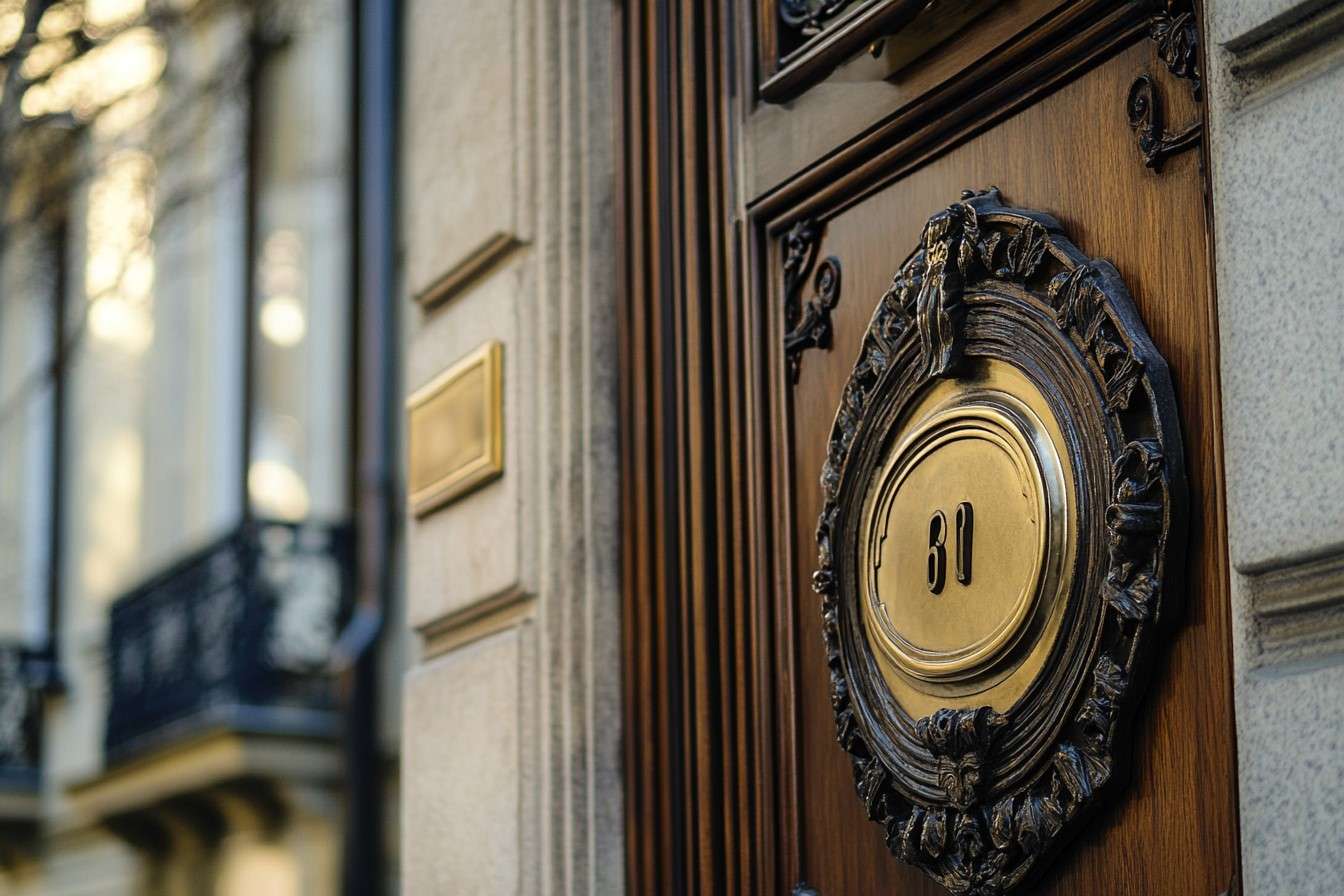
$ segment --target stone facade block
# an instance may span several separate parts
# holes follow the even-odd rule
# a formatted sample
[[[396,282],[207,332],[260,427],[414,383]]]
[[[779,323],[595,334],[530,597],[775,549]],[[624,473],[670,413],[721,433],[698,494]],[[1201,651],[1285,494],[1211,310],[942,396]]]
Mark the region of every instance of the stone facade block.
[[[409,783],[403,795],[403,890],[409,894],[490,894],[498,896],[520,892],[520,750],[518,706],[521,633],[515,629],[496,634],[414,668],[406,677],[404,749],[401,780]]]
[[[504,473],[500,478],[420,518],[412,517],[408,532],[409,551],[415,561],[408,565],[408,624],[418,629],[473,603],[518,588],[521,573],[522,527],[519,520],[520,491],[526,465],[522,382],[527,359],[521,355],[518,337],[519,292],[527,258],[522,257],[453,299],[449,305],[426,314],[412,336],[407,359],[407,393],[411,393],[483,343],[495,338],[503,343],[504,417]]]
[[[517,154],[522,145],[515,131],[518,15],[515,2],[478,3],[467,0],[411,0],[405,5],[404,108],[404,180],[407,290],[415,296],[498,232],[517,233]]]
[[[1344,69],[1336,69],[1272,98],[1238,109],[1228,102],[1237,86],[1226,73],[1214,70],[1211,119],[1221,335],[1223,404],[1231,558],[1236,569],[1250,571],[1344,545],[1344,370],[1344,315],[1340,314],[1344,285],[1343,195],[1332,186],[1344,181],[1344,155],[1337,151],[1344,134]]]
[[[1323,4],[1288,0],[1219,0],[1205,6],[1209,145],[1214,213],[1235,674],[1244,893],[1306,896],[1339,893],[1344,857],[1336,819],[1344,798],[1344,669],[1339,660],[1344,643],[1344,600],[1336,586],[1344,540],[1344,352],[1344,294],[1344,200],[1336,186],[1344,177],[1344,67],[1344,44],[1337,29],[1312,24]]]

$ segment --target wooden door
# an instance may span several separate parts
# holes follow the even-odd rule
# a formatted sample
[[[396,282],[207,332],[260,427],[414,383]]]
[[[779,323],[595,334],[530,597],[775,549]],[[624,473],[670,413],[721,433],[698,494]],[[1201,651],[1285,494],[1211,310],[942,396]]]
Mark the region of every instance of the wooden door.
[[[1080,251],[1113,263],[1171,376],[1183,439],[1189,506],[1180,614],[1167,626],[1125,747],[1130,772],[1098,813],[1046,863],[1029,892],[1068,894],[1217,894],[1236,891],[1239,858],[1216,341],[1193,20],[1180,9],[1145,4],[1024,0],[915,12],[910,4],[868,0],[798,31],[780,17],[778,2],[632,0],[623,6],[623,177],[622,431],[627,878],[636,893],[936,894],[946,890],[892,854],[859,800],[851,760],[837,744],[819,601],[811,588],[828,434],[871,317],[930,216],[971,190],[997,186],[1007,203],[1052,214]],[[798,335],[819,286],[812,273],[792,291],[786,239],[801,224],[816,233],[816,259],[834,257],[843,275],[822,339]]]

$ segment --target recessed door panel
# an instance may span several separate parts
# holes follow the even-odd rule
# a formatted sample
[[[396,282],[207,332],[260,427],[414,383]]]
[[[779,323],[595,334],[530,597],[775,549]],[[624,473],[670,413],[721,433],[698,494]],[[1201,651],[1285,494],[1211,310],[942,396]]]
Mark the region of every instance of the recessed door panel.
[[[1188,547],[1166,581],[1174,593],[1170,615],[1151,635],[1157,647],[1155,671],[1138,706],[1132,737],[1118,744],[1117,774],[1129,776],[1041,869],[1043,893],[1221,893],[1232,883],[1236,867],[1235,782],[1216,418],[1217,382],[1198,153],[1177,156],[1157,175],[1143,165],[1123,102],[1135,72],[1150,63],[1150,47],[1140,44],[941,158],[818,224],[818,253],[837,259],[844,286],[829,313],[831,349],[801,352],[797,384],[782,380],[791,414],[794,510],[791,524],[796,592],[801,863],[804,879],[821,893],[942,893],[942,888],[892,855],[857,792],[853,759],[839,747],[820,602],[811,585],[817,566],[816,526],[824,502],[817,475],[827,464],[834,412],[861,356],[873,314],[931,216],[969,190],[996,185],[1007,204],[1048,212],[1082,252],[1113,263],[1157,349],[1169,364],[1188,471],[1189,524],[1179,523]],[[1032,428],[981,413],[982,439],[942,449],[949,465],[979,464],[995,482],[937,485],[937,471],[904,470],[909,498],[891,497],[905,540],[921,537],[920,553],[940,544],[948,559],[926,576],[915,560],[890,575],[892,593],[911,596],[894,612],[866,605],[869,626],[889,648],[876,653],[910,706],[929,714],[938,706],[1007,709],[1021,694],[980,688],[970,700],[953,686],[956,671],[994,670],[988,655],[1022,627],[1018,586],[1045,572],[1041,543],[1079,536],[1075,524],[1055,536],[1032,528],[1033,506],[1046,503],[1051,465],[1015,463],[1014,456],[1069,458],[1068,452],[1031,452]],[[1016,543],[983,548],[971,581],[995,582],[975,598],[980,618],[934,619],[928,613],[966,614],[956,570],[958,489],[975,491],[986,506],[1021,517]],[[1107,562],[1103,533],[1082,527],[1074,575]],[[944,660],[945,697],[909,686],[933,654]],[[874,465],[874,489],[901,464],[899,445]],[[1039,640],[1047,664],[1063,662],[1068,653]],[[878,495],[863,513],[893,512]],[[949,411],[943,427],[969,420]],[[946,830],[947,851],[955,849],[953,830]],[[1022,480],[1005,489],[1001,481],[1010,475]],[[946,395],[943,402],[954,411],[959,399]],[[1046,420],[1039,437],[1051,445]],[[1010,492],[1023,506],[1005,504]]]

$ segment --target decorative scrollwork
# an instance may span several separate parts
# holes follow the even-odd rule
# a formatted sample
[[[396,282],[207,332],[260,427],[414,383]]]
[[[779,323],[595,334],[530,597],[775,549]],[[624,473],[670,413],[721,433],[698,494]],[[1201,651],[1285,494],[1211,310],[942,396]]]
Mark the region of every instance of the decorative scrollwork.
[[[1103,286],[1103,272],[1090,264],[1080,264],[1073,269],[1056,275],[1047,286],[1047,295],[1055,310],[1056,321],[1061,328],[1075,328],[1102,379],[1108,412],[1115,413],[1126,410],[1142,372],[1142,361],[1127,349],[1111,321],[1106,307],[1107,301]]]
[[[1159,55],[1170,72],[1177,77],[1190,81],[1196,98],[1200,97],[1202,88],[1201,75],[1199,67],[1199,43],[1198,28],[1191,0],[1163,0],[1150,20],[1150,36],[1157,46]]]
[[[803,220],[798,222],[789,230],[784,239],[785,255],[783,265],[786,310],[797,307],[797,296],[815,260],[821,234],[819,225],[810,220]]]
[[[803,221],[795,225],[785,237],[784,284],[786,333],[784,339],[784,350],[789,382],[796,385],[800,374],[802,353],[811,347],[829,351],[832,340],[832,324],[830,314],[839,300],[841,285],[841,267],[838,259],[831,255],[817,265],[813,283],[816,295],[804,304],[801,299],[802,288],[816,260],[820,238],[820,228],[811,221]]]
[[[1008,723],[1008,719],[988,706],[975,709],[942,709],[916,723],[916,736],[937,760],[938,781],[950,804],[959,809],[968,810],[980,800],[982,779],[981,770],[994,741]]]
[[[924,376],[930,377],[946,375],[960,358],[960,333],[964,309],[961,298],[964,281],[974,259],[977,233],[975,212],[963,204],[955,204],[930,218],[924,229],[921,244],[922,258],[918,269],[911,273],[918,284],[915,302],[915,318],[920,338]]]
[[[21,671],[21,654],[15,649],[0,650],[0,763],[26,761],[29,757],[27,730],[30,707],[36,698]]]
[[[1104,587],[1105,597],[1115,610],[1127,619],[1144,620],[1152,618],[1157,604],[1160,585],[1155,547],[1163,535],[1165,518],[1163,456],[1159,445],[1153,440],[1143,439],[1127,444],[1114,462],[1114,501],[1107,507],[1106,518],[1108,533],[1107,543],[1110,565]]]
[[[851,757],[857,793],[868,817],[882,826],[889,849],[961,896],[998,896],[1019,890],[1041,872],[1042,858],[1078,829],[1096,802],[1121,778],[1123,729],[1134,708],[1162,606],[1174,597],[1164,585],[1180,536],[1184,507],[1181,439],[1165,364],[1145,335],[1124,284],[1111,264],[1082,254],[1048,215],[1004,206],[997,190],[963,194],[961,201],[935,214],[875,308],[830,432],[821,478],[823,505],[817,526],[818,564],[812,583],[821,598],[824,643],[837,741]],[[934,377],[951,375],[960,357],[1014,362],[1030,343],[1031,365],[1060,399],[1061,424],[1083,462],[1077,491],[1081,518],[1098,528],[1079,540],[1106,539],[1106,558],[1084,568],[1070,588],[1070,615],[1049,668],[1009,708],[947,707],[916,719],[892,708],[892,695],[875,664],[862,618],[855,568],[863,496],[897,423]]]
[[[1151,77],[1142,74],[1131,86],[1127,102],[1127,110],[1130,127],[1135,131],[1146,167],[1159,171],[1168,158],[1197,146],[1202,135],[1202,122],[1197,121],[1178,133],[1169,133],[1165,129],[1163,110],[1158,92]]]
[[[809,348],[830,349],[832,340],[832,325],[830,313],[837,303],[840,295],[841,271],[839,260],[833,256],[829,256],[818,265],[814,281],[815,297],[804,304],[797,322],[784,338],[784,348],[790,383],[797,383],[799,377],[802,353]]]
[[[150,579],[116,601],[110,611],[108,650],[110,689],[105,744],[108,755],[117,760],[190,736],[227,707],[231,713],[268,712],[278,707],[320,718],[329,713],[335,697],[327,667],[337,629],[349,613],[349,589],[340,572],[351,542],[347,527],[256,521],[227,534],[205,550]]]
[[[1177,132],[1166,132],[1164,112],[1158,88],[1150,75],[1140,75],[1131,85],[1126,103],[1128,121],[1136,135],[1145,166],[1159,172],[1167,159],[1197,146],[1202,136],[1202,121],[1198,120]],[[1191,0],[1161,0],[1150,20],[1149,33],[1157,48],[1158,55],[1172,74],[1191,83],[1192,92],[1197,102],[1201,98],[1202,84],[1199,62],[1199,42],[1198,29]]]

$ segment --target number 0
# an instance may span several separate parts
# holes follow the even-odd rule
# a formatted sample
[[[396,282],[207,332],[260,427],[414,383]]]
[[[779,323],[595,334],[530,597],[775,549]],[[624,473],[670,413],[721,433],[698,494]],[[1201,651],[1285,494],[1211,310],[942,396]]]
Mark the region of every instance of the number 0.
[[[956,577],[959,583],[967,585],[971,582],[972,566],[973,509],[970,502],[963,502],[958,505],[956,513]]]

